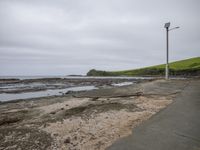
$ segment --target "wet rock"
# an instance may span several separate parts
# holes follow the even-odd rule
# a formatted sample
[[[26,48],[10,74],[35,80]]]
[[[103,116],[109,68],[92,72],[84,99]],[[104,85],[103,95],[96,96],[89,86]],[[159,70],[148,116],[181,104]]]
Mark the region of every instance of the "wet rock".
[[[8,124],[15,123],[22,120],[22,117],[15,117],[9,116],[11,117],[7,116],[0,119],[0,126],[3,125]]]
[[[73,94],[75,92],[70,90],[65,93],[66,94]]]
[[[91,114],[96,113],[94,114],[105,112],[112,110],[118,110],[125,109],[132,112],[134,111],[138,111],[142,110],[135,105],[133,104],[125,104],[114,102],[112,103],[104,103],[90,104],[83,106],[76,107],[66,110],[65,115],[66,117],[70,117],[74,115],[75,116],[81,116],[85,118],[86,116],[86,118],[91,116]]]
[[[49,113],[51,114],[56,114],[56,111],[52,111],[52,112]]]
[[[3,125],[14,123],[21,121],[24,119],[25,119],[25,117],[28,111],[26,110],[21,110],[21,111],[9,113],[11,112],[8,113],[2,114],[0,116],[0,126]]]
[[[46,128],[47,127],[47,123],[44,123],[43,127]]]
[[[143,92],[138,92],[134,95],[138,96],[142,96],[143,94]]]
[[[58,133],[54,133],[54,134],[52,135],[56,137],[60,135]]]
[[[77,140],[77,136],[74,136],[74,140]]]
[[[64,142],[65,144],[69,144],[71,141],[70,137],[69,137],[65,139]]]
[[[94,101],[98,100],[98,97],[95,97],[90,100],[92,101]]]

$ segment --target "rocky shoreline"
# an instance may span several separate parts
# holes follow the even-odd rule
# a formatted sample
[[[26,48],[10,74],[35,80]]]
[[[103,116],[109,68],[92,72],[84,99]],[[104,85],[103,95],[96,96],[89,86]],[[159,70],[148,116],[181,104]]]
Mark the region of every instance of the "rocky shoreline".
[[[109,79],[87,78],[41,78],[39,79],[26,79],[22,80],[18,79],[0,79],[0,93],[17,93],[28,92],[41,91],[51,89],[60,89],[78,86],[92,86],[90,85],[97,87],[112,86],[112,84],[115,84],[123,82],[133,82],[138,83],[143,81],[144,79],[120,79],[116,78],[112,79],[108,78]]]
[[[49,149],[54,150],[58,149],[83,150],[104,150],[119,138],[126,136],[132,133],[133,128],[149,118],[173,102],[173,100],[184,88],[191,80],[172,80],[168,81],[162,80],[155,80],[153,81],[143,82],[133,85],[88,91],[79,93],[69,93],[69,94],[57,97],[50,97],[16,101],[0,104],[0,149],[7,149],[11,150],[18,149],[36,149],[40,150]]]

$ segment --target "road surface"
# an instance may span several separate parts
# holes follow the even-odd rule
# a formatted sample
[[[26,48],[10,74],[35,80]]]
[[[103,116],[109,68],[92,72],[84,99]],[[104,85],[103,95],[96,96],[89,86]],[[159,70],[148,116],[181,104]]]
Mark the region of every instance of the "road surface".
[[[117,141],[111,146],[106,150],[200,150],[200,80],[194,80],[189,83],[183,91],[175,100],[172,104],[165,109],[155,115],[147,121],[143,123],[137,127],[133,129],[133,134],[127,137],[121,139]]]

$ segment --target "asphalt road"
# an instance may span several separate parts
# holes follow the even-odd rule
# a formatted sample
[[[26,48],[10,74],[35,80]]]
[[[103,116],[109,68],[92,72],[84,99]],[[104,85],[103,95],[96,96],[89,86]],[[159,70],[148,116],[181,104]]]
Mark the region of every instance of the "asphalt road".
[[[189,84],[175,100],[172,104],[160,112],[155,115],[151,118],[137,127],[133,129],[133,134],[127,137],[121,139],[115,142],[112,146],[107,149],[110,150],[200,150],[200,80],[192,80]]]

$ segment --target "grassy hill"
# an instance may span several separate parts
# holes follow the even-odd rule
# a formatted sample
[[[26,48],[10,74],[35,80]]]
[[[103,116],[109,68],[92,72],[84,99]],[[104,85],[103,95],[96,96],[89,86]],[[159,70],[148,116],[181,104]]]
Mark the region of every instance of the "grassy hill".
[[[116,71],[102,71],[93,69],[88,72],[87,75],[88,76],[150,76],[154,75],[155,76],[164,75],[165,73],[165,64],[160,65],[153,66],[137,69],[132,70]],[[175,75],[181,76],[200,75],[200,57],[194,57],[196,58],[192,58],[184,60],[173,62],[169,64],[170,70],[170,75],[172,75],[177,76]]]

